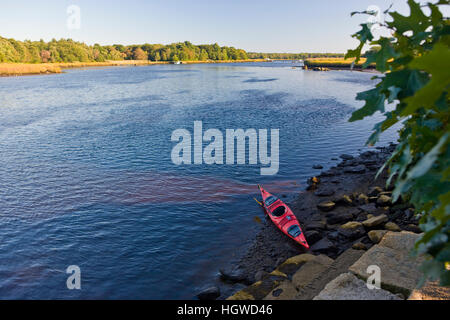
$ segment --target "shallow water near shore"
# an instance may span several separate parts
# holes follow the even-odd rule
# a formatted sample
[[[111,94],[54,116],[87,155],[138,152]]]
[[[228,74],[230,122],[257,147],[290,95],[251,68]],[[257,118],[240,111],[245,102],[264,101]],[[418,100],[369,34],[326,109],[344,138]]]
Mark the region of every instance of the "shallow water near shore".
[[[328,167],[338,162],[330,159],[344,153],[355,154],[363,146],[379,116],[354,123],[347,122],[351,112],[362,104],[354,100],[356,93],[371,88],[373,74],[347,71],[315,72],[302,70],[285,63],[245,63],[210,65],[170,65],[82,70],[69,70],[64,74],[0,79],[0,299],[51,299],[191,299],[203,287],[216,280],[218,268],[239,256],[259,228],[253,217],[263,215],[252,198],[258,195],[256,186],[259,182],[274,194],[291,196],[303,189],[306,178],[319,172],[311,167],[316,163]],[[260,165],[207,165],[175,166],[171,160],[171,135],[174,129],[184,128],[192,132],[196,120],[203,121],[203,129],[280,129],[280,170],[276,176],[260,176]],[[65,269],[71,265],[81,266],[82,290],[67,290]],[[381,146],[393,140],[395,135],[392,131],[382,136]]]

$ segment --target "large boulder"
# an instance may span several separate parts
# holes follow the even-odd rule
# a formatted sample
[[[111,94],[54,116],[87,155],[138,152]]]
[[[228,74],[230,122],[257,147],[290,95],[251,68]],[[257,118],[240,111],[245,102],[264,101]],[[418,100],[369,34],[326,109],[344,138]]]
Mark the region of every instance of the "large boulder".
[[[302,288],[306,286],[311,283],[313,283],[315,278],[330,267],[334,260],[324,255],[319,255],[304,265],[293,275],[292,280],[293,285],[298,289]]]
[[[352,274],[350,273],[345,273],[340,275],[325,286],[325,288],[312,300],[400,300],[399,297],[389,292],[382,289],[369,289],[366,283]]]
[[[296,296],[297,292],[296,288],[295,287],[291,282],[292,281],[285,280],[287,281],[284,281],[270,292],[264,299],[265,300],[291,300]]]
[[[348,269],[361,279],[367,279],[370,275],[367,271],[369,266],[377,265],[380,269],[381,287],[394,293],[401,293],[406,297],[410,295],[411,291],[414,290],[422,275],[419,268],[424,258],[414,258],[409,255],[420,235],[404,231],[402,232],[387,232],[379,244],[374,246],[370,249],[357,261]]]
[[[310,254],[299,254],[301,255],[294,256],[286,260],[282,263],[273,271],[272,271],[271,275],[277,275],[281,276],[288,277],[295,273],[302,265],[309,261],[314,259],[315,257],[314,255]]]

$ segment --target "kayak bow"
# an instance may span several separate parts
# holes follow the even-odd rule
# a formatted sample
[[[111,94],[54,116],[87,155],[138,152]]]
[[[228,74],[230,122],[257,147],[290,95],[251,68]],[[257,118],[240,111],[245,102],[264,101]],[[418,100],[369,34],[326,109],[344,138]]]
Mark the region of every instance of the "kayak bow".
[[[303,246],[307,249],[309,249],[309,246],[304,235],[300,225],[297,219],[291,210],[286,204],[276,197],[265,190],[259,185],[258,186],[263,200],[261,204],[265,212],[270,218],[277,227],[285,234]]]

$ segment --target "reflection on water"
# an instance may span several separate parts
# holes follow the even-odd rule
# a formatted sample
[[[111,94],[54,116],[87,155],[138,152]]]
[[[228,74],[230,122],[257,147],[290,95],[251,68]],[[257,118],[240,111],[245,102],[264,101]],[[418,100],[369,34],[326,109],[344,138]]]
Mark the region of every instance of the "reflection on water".
[[[355,123],[346,122],[353,109],[361,105],[354,101],[356,93],[370,87],[372,74],[353,72],[307,72],[282,64],[173,65],[79,70],[70,70],[64,75],[0,78],[0,298],[136,298],[141,299],[192,298],[197,290],[214,279],[218,268],[238,255],[257,230],[261,212],[253,197],[259,196],[256,186],[259,182],[276,195],[292,195],[302,189],[306,178],[318,172],[311,165],[318,163],[328,167],[335,163],[330,159],[342,153],[355,153],[364,143],[378,116]],[[169,159],[173,143],[169,140],[174,129],[184,128],[192,132],[194,121],[202,121],[205,129],[280,129],[280,172],[274,177],[260,176],[260,165],[205,165],[175,166]],[[82,269],[82,290],[77,292],[66,290],[66,267],[75,264]],[[382,143],[392,140],[393,134],[386,134]]]

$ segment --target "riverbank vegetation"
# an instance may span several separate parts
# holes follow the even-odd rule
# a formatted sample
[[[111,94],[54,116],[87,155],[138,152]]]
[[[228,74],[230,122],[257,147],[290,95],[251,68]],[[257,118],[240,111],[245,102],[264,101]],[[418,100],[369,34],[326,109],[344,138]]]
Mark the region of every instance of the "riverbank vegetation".
[[[366,60],[365,58],[361,58],[360,61],[356,63],[354,58],[352,59],[346,59],[344,57],[340,58],[315,58],[307,59],[304,61],[306,66],[311,67],[315,67],[338,68],[362,68],[362,67]],[[370,66],[373,67],[375,66]]]
[[[450,126],[449,92],[450,88],[450,40],[449,36],[450,20],[444,17],[441,11],[442,7],[450,4],[450,0],[441,0],[434,4],[428,3],[423,6],[413,0],[407,0],[411,13],[407,16],[387,10],[388,21],[382,25],[389,30],[392,36],[375,39],[371,31],[372,23],[362,24],[362,29],[353,36],[361,42],[356,49],[348,51],[346,57],[360,59],[363,49],[367,44],[378,48],[368,54],[364,67],[376,62],[376,69],[385,75],[377,77],[381,80],[373,89],[358,94],[356,99],[366,102],[362,108],[354,112],[350,120],[355,121],[378,112],[384,113],[385,120],[376,125],[368,143],[374,145],[381,133],[396,124],[400,124],[399,144],[385,165],[391,173],[387,183],[394,182],[393,201],[400,197],[414,205],[416,213],[421,219],[420,224],[424,234],[416,245],[416,253],[426,255],[429,259],[422,265],[426,276],[432,279],[440,279],[441,285],[450,285]],[[356,13],[374,15],[374,12],[363,11]],[[389,104],[394,104],[393,109],[385,107]]]

